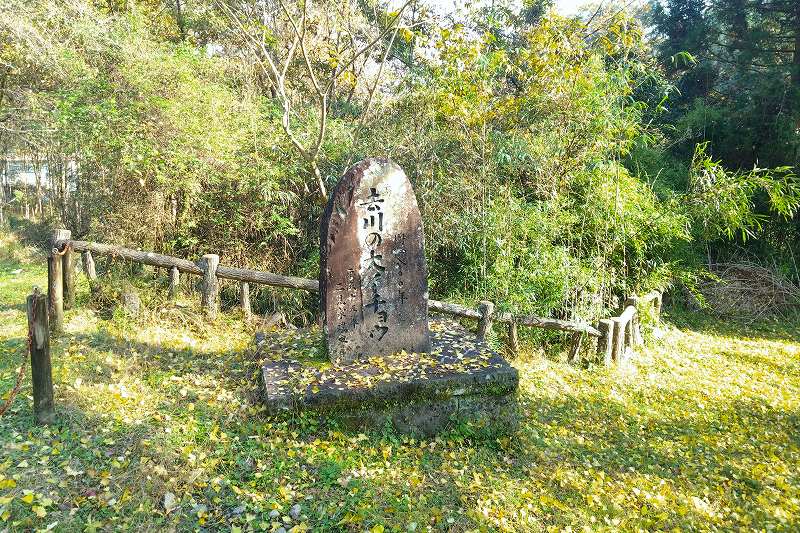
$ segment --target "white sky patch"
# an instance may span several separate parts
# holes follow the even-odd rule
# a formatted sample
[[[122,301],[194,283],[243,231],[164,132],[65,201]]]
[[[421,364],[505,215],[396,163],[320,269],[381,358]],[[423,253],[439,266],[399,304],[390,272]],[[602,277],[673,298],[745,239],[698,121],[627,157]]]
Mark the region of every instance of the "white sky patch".
[[[585,6],[588,2],[585,0],[557,0],[555,3],[555,7],[558,13],[565,16],[575,15],[579,10],[580,7]]]
[[[553,6],[558,13],[564,16],[572,16],[586,10],[587,7],[596,8],[600,0],[555,0]],[[459,7],[464,7],[464,0],[429,0],[428,5],[432,7],[440,14],[448,14],[457,11]],[[643,4],[645,0],[633,0],[631,7],[637,7]],[[398,5],[402,5],[402,0],[394,0]],[[608,4],[612,3],[612,0],[607,0],[601,3]],[[622,0],[626,3],[630,0]]]

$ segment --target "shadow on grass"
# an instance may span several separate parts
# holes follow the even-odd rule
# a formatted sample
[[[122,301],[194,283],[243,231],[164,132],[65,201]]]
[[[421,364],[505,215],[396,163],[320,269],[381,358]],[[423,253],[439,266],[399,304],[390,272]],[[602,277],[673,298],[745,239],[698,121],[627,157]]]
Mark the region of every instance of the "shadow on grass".
[[[178,477],[178,490],[183,490],[201,505],[220,510],[220,515],[206,523],[206,528],[228,528],[242,502],[240,495],[227,489],[214,488],[206,482],[202,487],[192,486],[192,480],[196,474],[195,466],[186,462],[186,449],[214,458],[214,468],[203,475],[210,478],[215,471],[235,483],[263,489],[266,494],[276,494],[280,488],[298,476],[317,475],[342,492],[343,505],[339,516],[330,523],[334,525],[348,512],[353,512],[363,501],[351,491],[356,484],[363,490],[378,492],[377,486],[369,480],[356,480],[349,492],[330,479],[331,463],[311,467],[295,454],[296,449],[279,444],[287,438],[287,427],[299,439],[309,442],[328,435],[331,426],[312,418],[286,419],[266,416],[259,410],[240,410],[237,403],[231,401],[236,396],[252,408],[259,402],[258,382],[255,378],[256,362],[249,352],[223,349],[216,350],[180,349],[157,342],[150,343],[135,341],[102,329],[97,332],[74,334],[65,343],[83,345],[97,353],[112,352],[119,357],[136,359],[126,371],[134,373],[159,396],[157,409],[160,419],[191,420],[187,434],[175,429],[165,437],[162,422],[151,417],[136,425],[117,423],[114,440],[118,446],[125,442],[124,449],[115,449],[113,454],[132,449],[134,457],[143,454],[153,457],[153,446],[144,442],[168,441],[159,460],[172,466],[159,482],[149,483],[146,491],[157,506],[166,487],[178,494],[174,483],[170,484],[166,477]],[[208,403],[193,390],[183,394],[181,390],[186,381],[213,384],[216,391],[233,395]],[[94,385],[112,382],[113,368],[88,360],[80,373],[95,376],[95,383],[88,380],[83,384]],[[81,420],[79,416],[71,416],[70,426],[97,427],[107,422],[101,416]],[[192,506],[184,503],[184,517],[177,519],[172,513],[172,523],[179,520],[180,528],[194,528]],[[133,476],[155,478],[149,466]],[[268,521],[271,507],[264,507],[259,518]],[[259,463],[267,467],[269,475],[262,477],[263,470],[255,468]],[[273,438],[279,443],[277,447],[269,444]],[[79,411],[73,406],[67,406],[67,411]],[[219,433],[228,436],[220,440]],[[180,376],[184,381],[173,381]]]
[[[152,386],[160,386],[162,379],[174,376],[190,374],[197,377],[210,378],[224,388],[239,388],[256,370],[255,360],[250,356],[250,351],[222,350],[207,351],[191,348],[176,348],[172,346],[166,347],[160,342],[146,343],[127,339],[122,336],[113,334],[103,328],[93,333],[80,333],[73,336],[76,342],[85,344],[97,350],[110,351],[122,356],[135,357],[137,367]]]
[[[8,304],[0,303],[0,312],[16,311],[22,313],[27,313],[27,305],[23,303],[17,304]]]
[[[45,253],[49,252],[50,246],[50,240],[52,236],[52,229],[50,225],[46,223],[27,220],[22,218],[10,218],[10,228],[18,237],[23,244],[33,247]]]
[[[0,431],[9,437],[6,444],[23,434],[33,449],[49,450],[51,446],[57,447],[58,461],[49,464],[35,461],[36,454],[27,454],[25,449],[8,448],[8,458],[24,465],[30,462],[34,468],[28,473],[17,466],[18,491],[27,490],[49,494],[58,504],[58,508],[50,508],[46,521],[39,521],[19,505],[12,516],[19,530],[38,530],[54,520],[58,521],[62,531],[84,531],[90,523],[117,524],[112,528],[158,530],[173,521],[172,530],[180,517],[163,514],[162,495],[170,489],[167,475],[157,475],[152,470],[152,464],[175,464],[174,454],[166,451],[158,453],[149,444],[160,429],[154,423],[130,424],[112,419],[100,412],[88,413],[79,405],[66,399],[56,391],[56,421],[45,427],[37,424],[29,401],[20,395],[11,410],[0,422]],[[126,528],[121,525],[118,515],[132,521]],[[58,484],[53,476],[54,469],[58,474]],[[143,456],[151,458],[146,463]]]

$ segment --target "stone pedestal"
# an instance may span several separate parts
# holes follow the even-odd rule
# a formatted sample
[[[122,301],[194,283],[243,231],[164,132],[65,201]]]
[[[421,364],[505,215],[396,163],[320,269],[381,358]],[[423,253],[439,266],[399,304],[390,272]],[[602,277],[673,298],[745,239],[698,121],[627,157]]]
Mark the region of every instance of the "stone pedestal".
[[[379,429],[391,424],[398,432],[425,436],[429,436],[461,423],[468,423],[495,433],[514,430],[517,417],[515,396],[518,385],[518,371],[484,343],[469,339],[474,337],[453,322],[436,322],[431,324],[431,353],[400,353],[352,363],[336,364],[325,363],[320,353],[318,330],[257,334],[257,355],[262,363],[263,398],[270,413],[312,412],[339,420],[352,429]]]

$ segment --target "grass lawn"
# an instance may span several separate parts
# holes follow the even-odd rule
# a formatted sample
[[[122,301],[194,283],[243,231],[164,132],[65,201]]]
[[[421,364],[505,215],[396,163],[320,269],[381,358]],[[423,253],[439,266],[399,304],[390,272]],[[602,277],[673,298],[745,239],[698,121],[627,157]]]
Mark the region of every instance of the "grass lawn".
[[[374,531],[477,531],[800,530],[800,324],[739,327],[702,320],[662,325],[660,338],[651,340],[629,370],[580,369],[531,354],[514,362],[521,374],[520,402],[525,416],[519,431],[513,438],[474,439],[466,427],[421,442],[387,432],[354,435],[313,419],[281,420],[267,418],[254,400],[256,366],[245,353],[254,331],[228,313],[211,326],[188,308],[157,302],[137,321],[92,310],[86,285],[80,284],[78,308],[66,312],[66,334],[52,341],[58,424],[45,428],[33,424],[29,378],[9,412],[0,419],[0,531],[48,529],[59,531],[137,530]],[[43,257],[20,246],[12,235],[0,233],[0,400],[10,390],[26,346],[25,298],[33,285],[46,286],[46,267]]]

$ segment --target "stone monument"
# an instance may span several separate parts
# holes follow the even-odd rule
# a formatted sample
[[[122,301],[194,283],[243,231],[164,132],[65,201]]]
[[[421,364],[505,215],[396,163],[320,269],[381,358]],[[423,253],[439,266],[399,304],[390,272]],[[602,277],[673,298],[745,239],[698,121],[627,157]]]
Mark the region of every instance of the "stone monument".
[[[366,159],[351,167],[336,186],[321,221],[320,298],[322,333],[316,327],[303,331],[283,331],[256,334],[256,357],[260,360],[264,400],[269,413],[313,411],[362,429],[392,426],[399,432],[430,435],[461,421],[494,432],[512,429],[517,419],[515,396],[518,386],[518,372],[484,342],[452,320],[428,319],[428,290],[422,221],[412,186],[400,167],[388,159]]]
[[[387,159],[370,158],[353,165],[335,187],[322,219],[321,234],[320,301],[323,332],[331,361],[341,363],[378,355],[391,355],[402,351],[419,353],[430,351],[427,308],[428,290],[422,221],[412,186],[402,169],[395,163]]]

